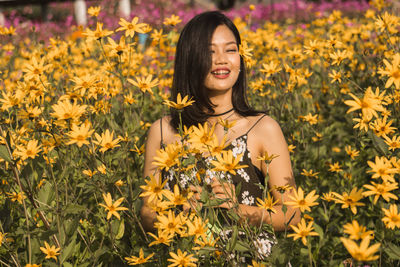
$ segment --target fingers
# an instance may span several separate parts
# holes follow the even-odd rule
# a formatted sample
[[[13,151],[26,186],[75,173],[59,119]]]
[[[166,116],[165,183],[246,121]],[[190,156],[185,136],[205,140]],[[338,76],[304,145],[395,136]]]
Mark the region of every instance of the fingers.
[[[200,195],[202,191],[202,188],[200,186],[196,186],[193,185],[189,186],[189,188],[193,193],[192,199],[193,198],[197,200],[200,200]]]
[[[211,186],[212,187],[212,191],[217,195],[221,194],[222,195],[228,195],[229,198],[235,194],[235,187],[232,183],[226,182],[221,182],[215,179],[213,179]]]

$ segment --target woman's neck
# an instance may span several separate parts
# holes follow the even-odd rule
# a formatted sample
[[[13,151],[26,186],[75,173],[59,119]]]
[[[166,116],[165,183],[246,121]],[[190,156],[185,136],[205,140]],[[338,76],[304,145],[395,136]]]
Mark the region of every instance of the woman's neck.
[[[210,101],[215,105],[214,110],[214,114],[221,114],[230,110],[233,108],[232,101],[232,90],[230,90],[226,92],[219,92],[213,93],[215,92],[210,92]]]

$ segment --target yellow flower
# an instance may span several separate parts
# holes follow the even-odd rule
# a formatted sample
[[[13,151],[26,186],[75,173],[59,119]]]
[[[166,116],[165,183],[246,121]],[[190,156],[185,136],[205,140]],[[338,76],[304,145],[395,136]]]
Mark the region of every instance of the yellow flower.
[[[292,144],[291,144],[287,146],[289,147],[288,148],[289,152],[293,153],[295,148],[297,147]]]
[[[334,172],[338,172],[342,171],[341,166],[340,167],[339,162],[335,162],[334,164],[329,163],[329,171]]]
[[[175,102],[169,100],[165,100],[164,103],[166,105],[170,107],[174,108],[178,110],[180,110],[188,106],[192,105],[195,101],[190,99],[192,99],[191,97],[189,100],[187,95],[182,99],[181,95],[179,92],[177,96],[177,101]]]
[[[157,156],[153,158],[153,164],[159,166],[160,169],[165,169],[165,171],[167,171],[174,166],[179,164],[179,156],[181,153],[181,147],[180,145],[176,143],[177,144],[167,144],[167,145],[164,149],[160,149],[155,152]]]
[[[188,227],[187,231],[187,235],[191,236],[195,236],[197,240],[200,237],[202,237],[202,239],[206,239],[206,234],[209,230],[208,225],[207,227],[208,222],[208,220],[207,218],[204,222],[201,217],[197,217],[197,216],[192,220],[188,220],[186,223],[187,227]]]
[[[334,196],[333,192],[329,192],[327,193],[323,193],[323,196],[320,198],[328,202],[333,201],[334,201]]]
[[[5,237],[7,233],[4,233],[0,232],[0,247],[1,247],[3,240]]]
[[[98,171],[87,170],[83,170],[82,173],[90,177],[93,177],[97,172]]]
[[[384,181],[388,181],[395,182],[393,175],[398,171],[392,167],[392,163],[386,158],[384,156],[380,157],[376,156],[375,158],[375,162],[371,161],[367,162],[369,166],[370,166],[372,170],[368,170],[367,172],[370,173],[374,173],[372,176],[373,179],[380,178]]]
[[[195,267],[197,266],[195,262],[199,259],[194,258],[193,255],[194,254],[187,254],[187,252],[182,253],[182,252],[179,248],[176,255],[173,251],[169,253],[172,258],[171,258],[167,260],[171,262],[172,263],[167,266],[170,267]]]
[[[332,70],[330,74],[329,72],[329,77],[332,78],[331,83],[335,83],[337,80],[340,84],[341,82],[342,75],[341,72],[337,72],[334,70]]]
[[[174,26],[178,24],[182,21],[179,16],[174,15],[170,15],[172,16],[168,18],[165,18],[163,24],[165,25],[169,25]]]
[[[226,137],[225,135],[221,141],[219,141],[217,136],[214,133],[212,137],[212,138],[207,147],[207,150],[212,154],[210,155],[215,156],[221,154],[224,148],[228,145],[226,142]],[[191,148],[195,149],[197,148],[200,150],[205,148],[203,147],[198,147],[195,145]]]
[[[50,114],[55,118],[59,120],[63,120],[72,119],[73,121],[77,121],[84,114],[86,110],[87,105],[78,105],[75,100],[72,104],[70,100],[59,100],[57,103],[52,105],[52,110],[53,108],[54,112]]]
[[[400,136],[393,136],[391,140],[388,136],[383,136],[385,140],[383,141],[390,147],[387,149],[395,151],[393,150],[400,148]]]
[[[311,211],[310,207],[318,205],[318,202],[314,202],[318,199],[319,195],[315,195],[316,191],[317,190],[312,190],[305,198],[304,196],[304,192],[300,186],[297,191],[293,190],[294,195],[291,195],[288,197],[294,201],[289,201],[285,202],[285,204],[291,206],[299,208],[301,212],[302,212],[306,211],[304,210]]]
[[[122,53],[128,49],[130,45],[125,43],[125,36],[121,36],[119,43],[116,43],[113,39],[109,37],[107,38],[108,42],[109,43],[105,46],[110,49],[110,55],[113,56],[118,55],[122,55]]]
[[[77,124],[73,124],[72,127],[71,131],[66,134],[70,137],[70,141],[65,144],[69,145],[77,143],[78,147],[82,147],[83,144],[89,145],[89,141],[87,139],[91,136],[94,131],[95,130],[91,130],[91,124],[89,123],[84,123],[80,126],[75,125]]]
[[[120,179],[118,180],[114,183],[117,187],[121,187],[125,185],[124,181],[123,181]]]
[[[305,116],[300,116],[298,117],[304,121],[307,121],[311,125],[317,124],[318,120],[318,114],[313,115],[310,113]]]
[[[163,29],[157,30],[156,28],[151,35],[152,36],[150,36],[153,41],[153,42],[157,42],[162,43],[163,41],[167,36],[168,35],[163,34]]]
[[[31,120],[38,117],[42,112],[40,108],[36,106],[35,107],[31,106],[27,106],[26,109],[27,110],[22,109],[18,111],[18,117],[21,119],[26,119]]]
[[[124,199],[124,197],[120,198],[113,203],[112,198],[110,193],[104,194],[103,192],[103,198],[106,204],[105,205],[101,203],[99,205],[105,208],[108,212],[107,216],[107,220],[111,218],[112,216],[113,215],[119,219],[117,220],[120,220],[120,216],[118,212],[119,211],[128,210],[128,208],[124,207],[119,207],[122,202]]]
[[[138,17],[134,17],[131,22],[126,21],[124,18],[120,18],[119,25],[122,26],[115,30],[118,31],[125,31],[125,36],[128,37],[128,36],[133,37],[135,34],[135,32],[142,33],[144,33],[143,27],[147,25],[144,23],[138,23],[139,18]]]
[[[267,265],[263,263],[258,263],[257,261],[253,260],[252,261],[252,265],[248,265],[247,267],[267,267]]]
[[[16,156],[21,158],[21,160],[27,160],[25,159],[30,158],[34,159],[42,150],[41,148],[42,146],[43,145],[38,145],[38,140],[29,140],[26,146],[21,145],[17,145],[16,147],[17,149],[12,153]]]
[[[40,267],[43,265],[41,264],[26,264],[25,267]]]
[[[323,47],[322,43],[317,40],[310,40],[308,45],[304,45],[304,50],[305,54],[312,56],[314,56],[318,51],[319,50],[323,48]]]
[[[385,84],[385,88],[389,88],[392,84],[394,84],[396,89],[400,89],[400,54],[396,53],[393,57],[393,60],[391,65],[385,58],[383,61],[386,67],[386,69],[379,69],[378,73],[382,75],[389,76],[389,78]]]
[[[250,68],[253,64],[252,58],[253,56],[251,52],[253,49],[248,47],[248,44],[244,39],[239,46],[239,53],[240,55],[243,59],[246,65],[246,67]]]
[[[397,33],[397,29],[399,21],[398,17],[394,15],[390,14],[386,11],[385,12],[383,15],[379,16],[375,19],[375,23],[376,29],[377,27],[380,32],[385,32],[383,31],[388,30],[389,33],[393,34]],[[379,4],[379,6],[385,5],[383,4]],[[385,3],[383,1],[379,1],[380,2],[381,2]],[[372,1],[376,3],[377,1]]]
[[[102,38],[110,35],[114,32],[104,29],[103,31],[103,23],[97,22],[96,29],[95,31],[91,31],[90,29],[86,29],[86,31],[82,34],[90,39],[102,40],[100,39]]]
[[[44,243],[45,247],[40,247],[40,250],[46,255],[45,259],[48,259],[52,258],[56,260],[57,262],[57,257],[55,256],[59,255],[60,248],[56,248],[55,246],[51,246],[45,241]]]
[[[46,72],[44,71],[46,71],[52,67],[52,64],[43,65],[46,63],[44,63],[46,58],[44,57],[42,57],[40,61],[37,60],[36,57],[32,57],[30,65],[29,63],[25,64],[24,69],[21,71],[25,72],[24,79],[29,80],[34,78],[38,78]]]
[[[27,198],[26,197],[24,193],[25,192],[17,192],[19,193],[15,192],[9,193],[7,191],[7,195],[8,194],[10,199],[14,202],[17,201],[21,204],[22,204],[23,200]]]
[[[344,230],[344,233],[349,234],[350,239],[356,240],[360,239],[364,239],[365,237],[369,237],[373,238],[374,234],[373,231],[366,231],[366,227],[358,224],[359,223],[355,220],[353,220],[352,223],[348,223],[343,226]]]
[[[391,120],[388,122],[386,122],[387,118],[387,116],[384,116],[383,119],[379,118],[378,118],[374,121],[370,123],[370,127],[374,132],[377,136],[385,136],[391,133],[395,132],[395,130],[398,130],[394,127],[390,127],[393,122],[393,120]]]
[[[103,132],[101,136],[99,134],[95,133],[95,138],[97,139],[92,142],[95,144],[96,144],[101,147],[99,151],[104,153],[105,151],[121,146],[117,143],[121,142],[119,138],[113,139],[114,137],[114,131],[110,132],[107,128],[104,134]]]
[[[344,50],[342,51],[338,50],[337,52],[331,53],[329,55],[332,60],[332,65],[340,65],[342,61],[350,56],[348,52],[349,51]]]
[[[293,187],[289,185],[279,186],[274,185],[270,190],[271,193],[274,189],[275,190],[282,194],[285,192],[290,190],[294,188]]]
[[[333,192],[336,198],[336,199],[333,200],[337,203],[341,203],[342,204],[341,208],[350,208],[353,214],[357,214],[357,206],[365,206],[365,204],[363,203],[357,202],[363,198],[362,194],[363,192],[362,187],[359,191],[357,187],[356,187],[352,189],[352,190],[349,195],[347,192],[342,193],[344,194],[343,195]]]
[[[398,209],[396,204],[393,204],[389,206],[389,209],[386,209],[382,208],[382,210],[385,214],[385,215],[382,219],[382,220],[385,224],[386,228],[395,229],[395,227],[396,227],[400,228],[400,214],[398,213]]]
[[[134,97],[131,92],[127,95],[124,95],[124,103],[128,105],[133,105],[131,104],[136,103],[136,101]]]
[[[368,236],[362,239],[360,246],[357,245],[357,243],[350,239],[345,238],[341,237],[340,239],[344,245],[345,247],[354,259],[358,261],[373,261],[379,258],[379,256],[378,255],[374,255],[378,250],[380,246],[380,243],[377,243],[369,247],[370,239],[372,239]]]
[[[302,218],[300,222],[296,225],[298,226],[291,225],[290,224],[291,228],[296,232],[292,234],[288,234],[288,237],[293,237],[294,240],[301,238],[304,245],[307,245],[307,237],[310,236],[318,236],[318,233],[311,231],[314,230],[313,225],[313,221],[311,221],[307,224],[304,218]]]
[[[274,201],[274,200],[268,192],[267,195],[265,199],[263,200],[259,198],[257,198],[257,206],[261,208],[266,210],[268,212],[276,213],[276,209],[274,207],[278,202],[278,200]]]
[[[257,157],[257,160],[266,162],[266,164],[270,164],[273,159],[279,157],[279,155],[271,154],[270,156],[266,150],[263,156],[261,156]]]
[[[156,235],[150,232],[148,234],[154,238],[155,240],[149,244],[149,247],[155,245],[161,244],[165,244],[165,245],[169,246],[171,242],[173,237],[174,237],[174,234],[168,233],[167,232],[158,230],[158,234]]]
[[[101,7],[99,6],[92,6],[88,8],[88,11],[87,11],[90,16],[97,17],[99,14],[101,10]]]
[[[125,257],[125,260],[127,260],[129,265],[136,265],[143,264],[149,262],[149,259],[154,256],[155,253],[152,253],[146,257],[144,257],[144,253],[142,248],[140,248],[139,255],[139,257],[133,256],[129,257]]]
[[[208,147],[212,144],[214,137],[213,135],[216,123],[215,125],[214,123],[210,130],[208,127],[208,123],[205,123],[204,126],[202,124],[198,124],[198,127],[194,126],[190,127],[193,129],[189,133],[189,141],[193,147],[195,147],[201,150],[202,148],[206,151],[208,151]]]
[[[346,152],[351,158],[352,159],[354,160],[356,156],[357,157],[359,155],[359,151],[355,150],[352,150],[352,147],[349,145],[345,147],[345,150]]]
[[[168,234],[171,234],[180,233],[183,225],[186,221],[183,216],[182,214],[176,215],[170,208],[167,215],[162,214],[157,216],[157,222],[154,224],[157,229],[164,231]]]
[[[344,101],[345,104],[351,107],[347,112],[348,113],[349,113],[356,110],[361,109],[363,116],[366,120],[370,121],[373,116],[378,117],[377,111],[383,111],[384,109],[382,105],[381,106],[381,101],[375,98],[371,97],[371,95],[367,93],[364,95],[363,99],[360,99],[351,93],[348,94],[355,100],[348,100]]]
[[[236,125],[237,120],[236,122],[236,120],[233,121],[225,120],[221,118],[218,119],[218,124],[219,124],[223,127],[225,132],[231,128],[235,125]]]
[[[390,192],[390,191],[398,189],[398,183],[394,183],[386,182],[385,181],[381,184],[379,184],[372,182],[371,181],[372,185],[365,185],[363,186],[371,191],[366,191],[362,193],[364,197],[365,196],[368,196],[375,195],[373,203],[376,204],[376,203],[379,198],[380,197],[384,198],[387,202],[389,202],[391,198],[397,200],[398,198],[397,196],[391,193]]]
[[[358,128],[363,131],[368,132],[369,126],[370,118],[365,117],[367,116],[362,116],[362,118],[353,118],[353,122],[354,121],[358,123],[352,128]]]
[[[186,206],[190,207],[188,200],[193,194],[193,192],[188,192],[182,191],[181,193],[179,187],[176,183],[174,186],[174,192],[173,192],[169,190],[165,190],[163,191],[163,195],[168,199],[167,204],[171,206],[185,205]]]
[[[135,152],[139,154],[137,155],[140,155],[144,153],[145,152],[145,148],[143,144],[139,149],[136,144],[135,144],[133,149],[130,149],[130,151],[134,151]]]
[[[305,169],[303,169],[301,173],[301,175],[303,175],[307,177],[313,177],[318,178],[318,176],[316,176],[320,173],[318,172],[313,172],[313,171],[311,168],[310,171],[308,171]]]
[[[143,78],[136,77],[136,81],[135,81],[131,79],[127,79],[127,81],[139,88],[143,93],[149,92],[152,96],[154,94],[152,90],[151,89],[159,84],[159,82],[157,78],[153,80],[152,79],[153,76],[151,75],[146,76],[148,77],[141,77]]]
[[[274,74],[279,73],[282,69],[283,68],[279,67],[279,63],[278,63],[274,61],[271,61],[267,64],[262,64],[262,69],[259,71],[266,74],[266,77],[269,77],[273,75]]]
[[[107,173],[107,169],[105,165],[103,164],[99,166],[98,165],[97,169],[100,173],[105,174]]]
[[[235,169],[238,169],[248,167],[248,165],[239,165],[239,163],[243,155],[241,154],[235,156],[237,157],[233,157],[233,154],[231,150],[227,151],[222,151],[222,153],[216,155],[216,160],[211,161],[211,162],[214,166],[213,170],[217,171],[221,171],[228,172],[234,175],[236,175],[236,173]]]

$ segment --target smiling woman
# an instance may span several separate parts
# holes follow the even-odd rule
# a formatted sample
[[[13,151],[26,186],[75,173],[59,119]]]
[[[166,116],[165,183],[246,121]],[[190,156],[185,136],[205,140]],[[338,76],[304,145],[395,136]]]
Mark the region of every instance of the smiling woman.
[[[150,230],[158,229],[159,235],[164,234],[159,220],[166,217],[166,207],[159,203],[175,203],[178,197],[180,205],[166,205],[178,207],[178,215],[169,214],[179,222],[171,234],[182,233],[185,224],[190,224],[198,216],[202,216],[201,229],[207,228],[217,233],[216,240],[220,239],[228,249],[233,233],[232,228],[224,227],[236,219],[240,229],[243,222],[261,229],[266,225],[270,225],[277,231],[282,231],[290,224],[296,224],[299,220],[299,210],[293,206],[282,209],[284,202],[290,200],[288,190],[279,191],[274,188],[294,188],[295,186],[287,144],[278,123],[262,112],[254,110],[248,103],[246,93],[247,89],[245,64],[240,52],[241,39],[238,31],[233,22],[220,12],[212,11],[197,15],[184,28],[177,43],[171,99],[164,103],[171,107],[170,114],[153,123],[149,131],[146,148],[144,175],[153,177],[151,182],[175,193],[161,193],[162,197],[148,197],[155,194],[144,191],[144,204],[141,211],[143,223]],[[254,256],[259,259],[264,259],[268,256],[275,241],[272,233],[267,231],[258,231],[254,236],[255,252]],[[225,210],[230,218],[220,225],[209,218],[210,209]],[[235,236],[243,240],[247,238],[241,230]],[[232,241],[231,250],[235,248],[236,241]],[[237,254],[227,255],[238,260]],[[273,195],[266,194],[269,188]],[[202,237],[202,243],[208,238]],[[185,217],[188,212],[193,215]]]

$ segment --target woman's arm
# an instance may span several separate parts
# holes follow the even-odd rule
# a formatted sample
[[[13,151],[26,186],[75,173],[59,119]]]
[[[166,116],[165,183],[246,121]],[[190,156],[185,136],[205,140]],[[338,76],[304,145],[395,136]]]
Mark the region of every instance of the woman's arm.
[[[267,152],[269,156],[276,155],[279,157],[274,158],[268,166],[264,161],[261,166],[264,176],[268,171],[269,177],[268,186],[269,190],[273,189],[271,193],[274,199],[278,201],[277,205],[274,207],[277,212],[270,217],[268,212],[258,207],[239,204],[239,212],[248,218],[250,223],[255,225],[259,225],[261,221],[268,223],[271,223],[276,231],[280,231],[285,229],[285,222],[287,223],[294,213],[295,214],[293,218],[290,222],[291,225],[297,224],[300,220],[300,210],[296,208],[288,207],[285,215],[282,209],[282,201],[285,202],[291,200],[289,199],[290,192],[288,189],[282,194],[275,189],[277,187],[283,187],[288,185],[294,188],[296,187],[295,181],[293,176],[290,157],[287,144],[281,129],[278,123],[266,115],[253,130],[251,138],[249,136],[249,141],[253,140],[260,144],[259,149],[259,154],[263,155]]]
[[[156,172],[157,166],[152,164],[154,156],[156,156],[156,152],[160,147],[161,135],[160,120],[153,123],[148,132],[148,134],[145,149],[145,154],[144,171],[143,173],[145,177],[152,175],[159,175]],[[157,216],[156,212],[151,209],[149,205],[148,199],[146,196],[143,200],[144,202],[140,212],[143,227],[148,231],[154,231],[154,223],[156,220],[156,216]]]

